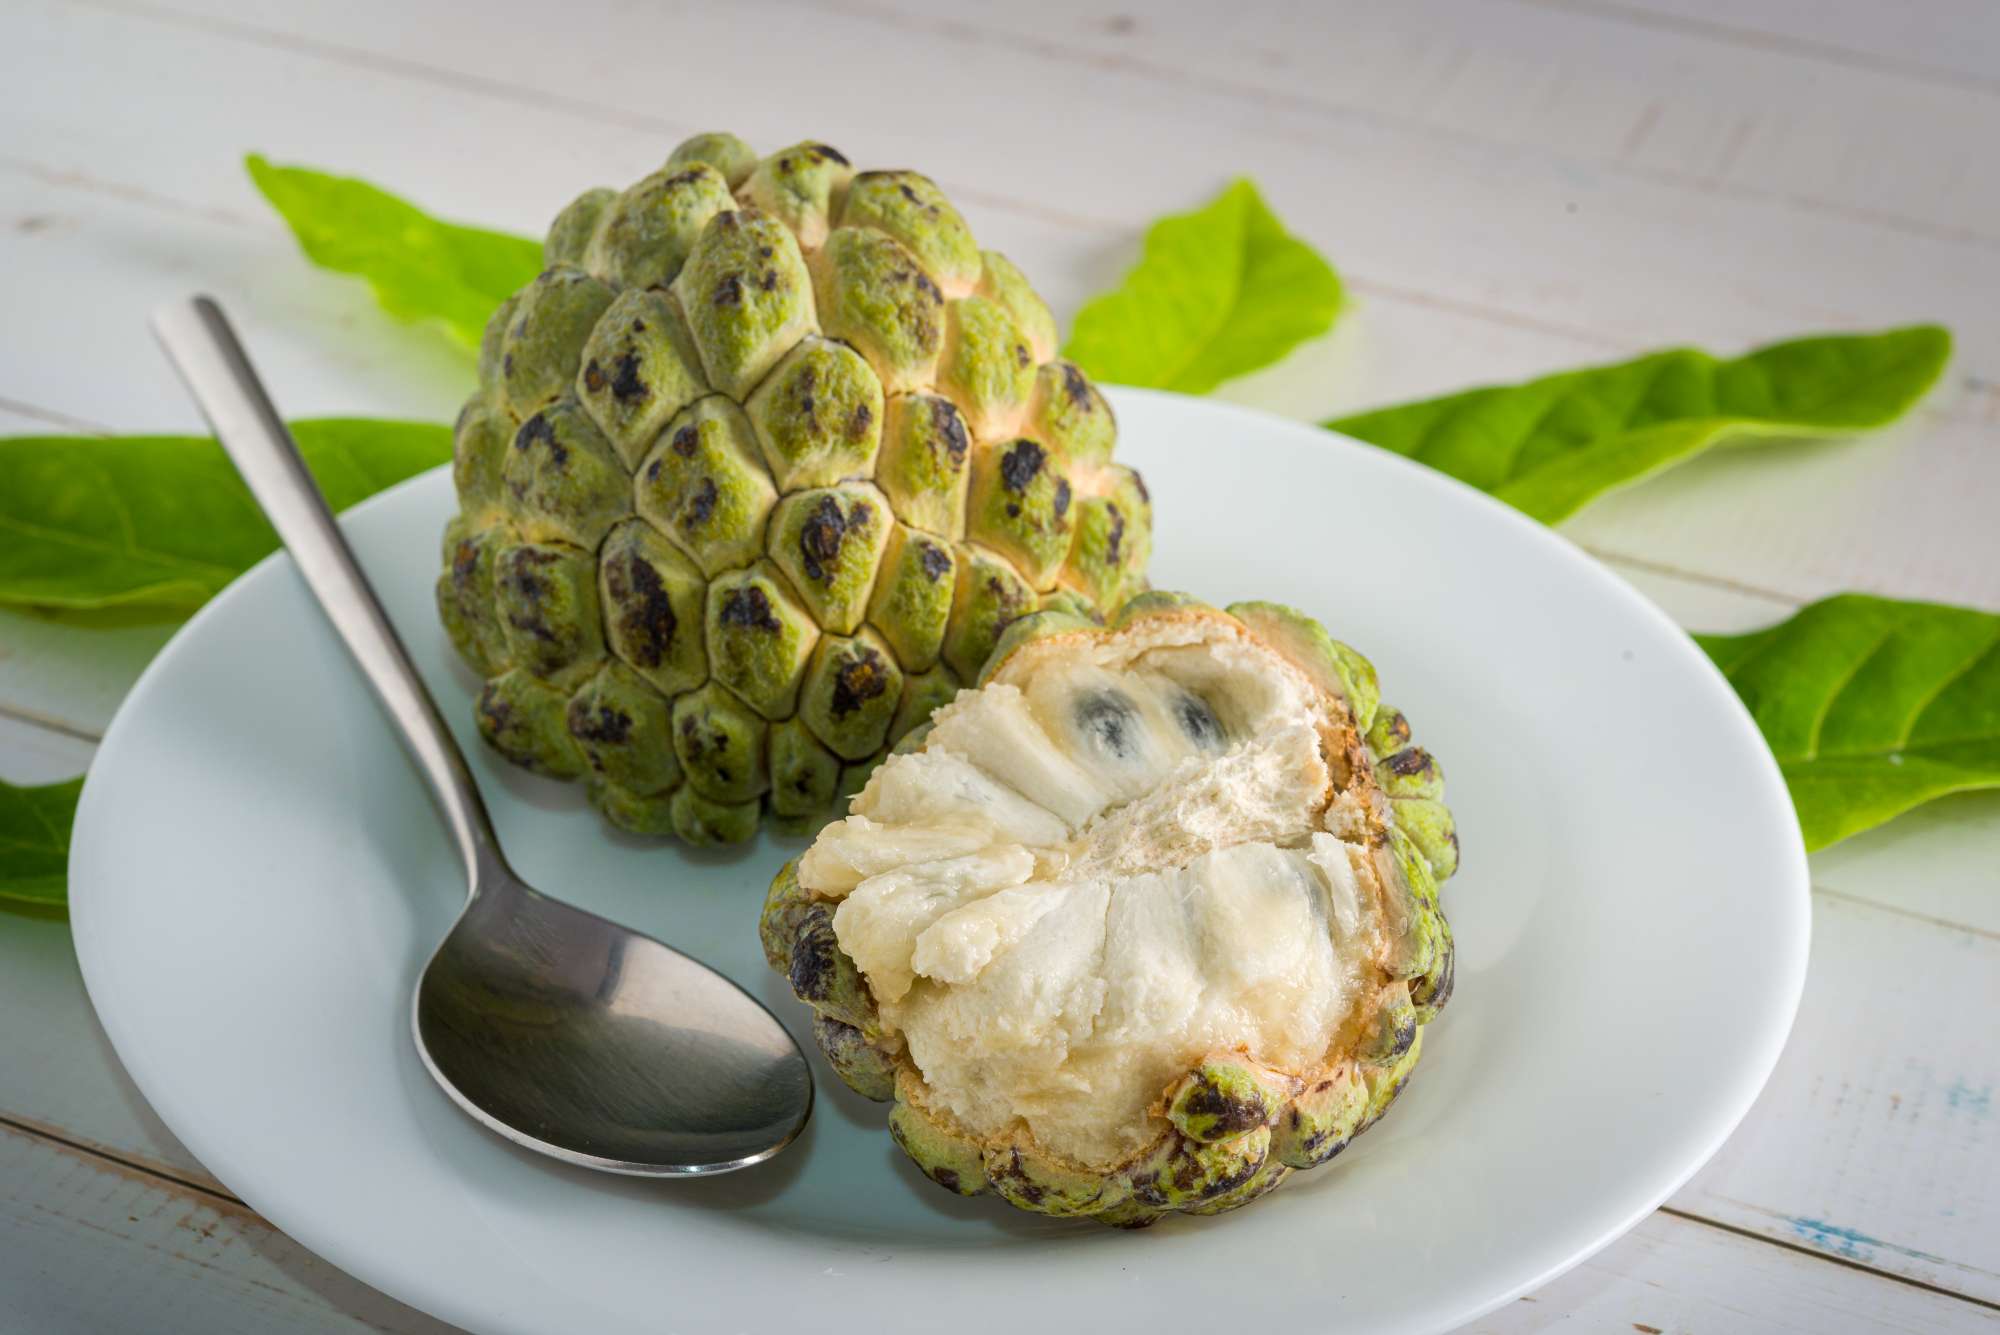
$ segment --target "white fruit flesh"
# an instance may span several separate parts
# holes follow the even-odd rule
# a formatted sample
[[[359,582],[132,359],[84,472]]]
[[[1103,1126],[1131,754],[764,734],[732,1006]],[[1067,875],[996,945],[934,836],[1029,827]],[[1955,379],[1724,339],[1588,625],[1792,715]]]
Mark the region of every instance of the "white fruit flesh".
[[[927,1103],[977,1137],[999,1139],[1025,1129],[1041,1149],[1084,1167],[1113,1166],[1159,1134],[1162,1093],[1207,1054],[1237,1052],[1278,1071],[1304,1073],[1320,1066],[1358,1002],[1364,965],[1383,950],[1379,900],[1364,852],[1326,832],[1333,780],[1320,743],[1337,707],[1282,658],[1213,617],[1196,623],[1149,619],[1131,631],[1024,649],[991,684],[941,709],[922,752],[891,758],[800,864],[801,885],[838,905],[832,922],[840,944],[868,980],[886,1029],[899,1035],[924,1082]]]

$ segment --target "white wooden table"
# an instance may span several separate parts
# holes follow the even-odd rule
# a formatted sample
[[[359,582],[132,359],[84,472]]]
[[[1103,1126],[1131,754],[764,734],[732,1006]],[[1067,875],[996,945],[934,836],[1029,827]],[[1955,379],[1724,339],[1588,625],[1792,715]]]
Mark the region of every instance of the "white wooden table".
[[[1334,336],[1227,395],[1306,417],[1688,341],[1726,350],[1797,332],[1941,319],[1961,340],[1949,381],[1905,429],[1863,442],[1725,452],[1594,506],[1565,529],[1692,628],[1745,629],[1840,589],[2000,607],[2000,14],[1989,0],[1466,0],[1153,6],[1104,0],[1024,0],[949,9],[917,0],[757,0],[701,10],[606,0],[466,5],[479,24],[403,1],[11,0],[0,12],[0,432],[183,429],[197,422],[142,327],[154,302],[204,286],[236,307],[282,402],[295,412],[449,417],[470,373],[461,353],[380,315],[361,285],[311,270],[241,173],[244,150],[362,174],[453,216],[533,232],[577,189],[637,178],[689,131],[730,127],[767,149],[809,135],[939,175],[983,238],[1021,261],[1064,318],[1130,262],[1144,221],[1198,203],[1231,174],[1257,177],[1281,214],[1341,267],[1357,300]],[[1479,1324],[1482,1330],[1953,1331],[2000,1327],[2000,795],[1955,798],[1814,858],[1813,965],[1795,1033],[1766,1093],[1726,1149],[1658,1214],[1584,1266]],[[0,915],[0,1332],[442,1331],[442,1326],[335,1271],[259,1219],[172,1139],[123,1074],[90,1013],[62,924]],[[0,614],[0,778],[35,783],[76,773],[166,628],[81,629]],[[227,1005],[227,979],[188,978]]]

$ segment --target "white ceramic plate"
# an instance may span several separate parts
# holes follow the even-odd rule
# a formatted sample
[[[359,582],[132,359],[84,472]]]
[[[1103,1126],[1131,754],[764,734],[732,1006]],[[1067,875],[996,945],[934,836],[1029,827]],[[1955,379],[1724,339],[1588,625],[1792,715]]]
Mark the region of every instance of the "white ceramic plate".
[[[883,1134],[883,1109],[852,1096],[815,1060],[822,1095],[807,1135],[771,1167],[714,1182],[648,1183],[570,1170],[518,1151],[466,1120],[428,1080],[409,1039],[407,1002],[420,966],[457,911],[459,873],[422,789],[287,560],[267,561],[213,602],[164,651],[129,697],[94,762],[76,825],[70,877],[74,936],[92,997],[121,1058],[162,1117],[213,1172],[273,1222],[336,1264],[407,1302],[480,1332],[1019,1331],[1053,1320],[1067,1327],[1183,1329],[1191,1311],[1226,1316],[1229,1327],[1438,1332],[1479,1315],[1575,1264],[1651,1211],[1711,1155],[1749,1107],[1780,1052],[1803,983],[1809,922],[1806,861],[1779,774],[1730,689],[1685,636],[1630,588],[1546,529],[1431,471],[1308,428],[1210,402],[1119,392],[1122,456],[1145,470],[1160,520],[1154,580],[1222,602],[1255,595],[1306,608],[1366,653],[1447,772],[1465,857],[1444,898],[1459,944],[1457,991],[1397,1108],[1344,1156],[1242,1213],[1125,1233],[951,1196],[922,1179]],[[733,975],[805,1035],[805,1012],[763,965],[753,926],[767,882],[793,841],[711,855],[613,837],[569,788],[527,778],[482,750],[470,726],[467,687],[431,612],[438,534],[453,502],[442,470],[362,506],[347,528],[478,771],[508,851],[528,880],[684,947]]]

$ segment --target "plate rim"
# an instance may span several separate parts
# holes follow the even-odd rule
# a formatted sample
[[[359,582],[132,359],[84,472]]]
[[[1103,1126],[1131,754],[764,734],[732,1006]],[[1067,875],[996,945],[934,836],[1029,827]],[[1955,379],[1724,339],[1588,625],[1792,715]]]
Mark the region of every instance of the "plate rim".
[[[1782,1003],[1766,1018],[1746,1074],[1695,1153],[1637,1206],[1560,1260],[1503,1292],[1455,1310],[1437,1330],[1444,1331],[1477,1319],[1558,1278],[1620,1239],[1663,1205],[1716,1156],[1764,1092],[1794,1028],[1809,965],[1812,913],[1809,862],[1782,775],[1749,712],[1721,672],[1677,623],[1646,595],[1568,537],[1456,478],[1344,434],[1247,405],[1161,390],[1105,386],[1115,411],[1128,400],[1153,400],[1173,411],[1253,419],[1259,429],[1278,429],[1406,474],[1416,482],[1491,512],[1548,549],[1687,646],[1687,661],[1725,706],[1734,726],[1754,739],[1760,785],[1777,794],[1790,819],[1784,848],[1788,885],[1771,890],[1780,905],[1789,905],[1790,933],[1771,953],[1782,956]],[[282,547],[240,574],[175,630],[122,699],[93,756],[76,811],[70,853],[72,942],[91,1005],[127,1074],[168,1129],[201,1163],[272,1225],[345,1273],[400,1302],[467,1329],[485,1329],[494,1313],[464,1304],[446,1283],[433,1289],[326,1234],[316,1218],[300,1218],[289,1208],[270,1211],[215,1165],[237,1166],[228,1147],[217,1143],[172,1092],[116,1009],[104,1006],[102,932],[88,878],[75,876],[80,859],[86,872],[100,826],[103,784],[93,782],[105,756],[116,757],[123,737],[189,644],[206,634],[206,626],[246,585],[275,578],[268,571],[291,562]],[[400,481],[342,512],[342,524],[397,505],[406,493],[435,484],[448,461]]]

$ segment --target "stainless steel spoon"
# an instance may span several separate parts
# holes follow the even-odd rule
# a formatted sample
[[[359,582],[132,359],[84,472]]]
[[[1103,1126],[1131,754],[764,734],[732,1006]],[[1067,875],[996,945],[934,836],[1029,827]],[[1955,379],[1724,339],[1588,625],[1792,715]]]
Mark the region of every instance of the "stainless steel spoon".
[[[785,1028],[751,996],[716,972],[658,941],[547,897],[522,882],[505,860],[472,775],[225,317],[213,300],[199,296],[156,311],[153,330],[390,717],[439,806],[468,872],[465,908],[420,977],[413,1004],[414,1035],[422,1060],[445,1092],[473,1118],[520,1145],[570,1163],[616,1173],[653,1176],[708,1175],[744,1168],[773,1157],[798,1135],[811,1113],[812,1085],[806,1060]]]

